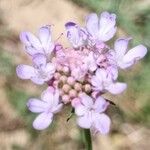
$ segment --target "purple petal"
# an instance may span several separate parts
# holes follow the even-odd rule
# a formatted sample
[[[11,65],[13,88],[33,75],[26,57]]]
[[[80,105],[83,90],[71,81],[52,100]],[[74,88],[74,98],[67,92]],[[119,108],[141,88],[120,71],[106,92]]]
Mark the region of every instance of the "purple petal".
[[[51,111],[52,112],[55,114],[61,111],[61,110],[63,106],[62,102],[61,104],[59,104],[53,107]]]
[[[114,27],[116,23],[116,15],[114,14],[110,14],[107,12],[103,12],[100,17],[99,24],[99,38],[103,41],[107,41],[113,37],[116,31],[116,27]]]
[[[79,28],[75,23],[70,22],[65,25],[66,27],[67,33],[67,37],[70,42],[74,48],[76,48],[82,45],[82,38],[79,33],[80,33],[80,29]]]
[[[46,128],[52,123],[53,115],[52,113],[41,113],[41,114],[37,116],[33,123],[33,127],[38,130],[42,130]]]
[[[29,79],[35,75],[34,68],[30,66],[26,65],[18,65],[16,69],[16,72],[19,78],[20,77],[22,79]]]
[[[32,77],[30,78],[32,82],[34,82],[36,84],[40,85],[44,84],[45,81],[37,76]]]
[[[103,34],[101,32],[99,35],[99,40],[104,41],[105,42],[109,40],[115,35],[117,28],[118,27],[113,27],[115,28],[111,28],[108,32]]]
[[[84,128],[89,129],[91,126],[92,125],[91,118],[88,117],[88,115],[84,115],[86,116],[78,117],[77,120],[77,124],[82,128]]]
[[[33,56],[39,53],[43,53],[42,49],[40,49],[38,50],[31,46],[25,46],[25,50],[29,55]]]
[[[102,80],[100,80],[96,77],[98,76],[93,76],[91,80],[92,87],[93,85],[95,89],[98,90],[102,90]]]
[[[114,83],[110,84],[110,85],[107,89],[110,93],[115,94],[119,94],[123,92],[127,87],[127,84],[125,83],[118,82]]]
[[[71,27],[77,25],[73,22],[67,22],[65,25],[65,26],[67,29]]]
[[[20,38],[23,43],[27,46],[29,46],[33,47],[38,50],[41,49],[41,44],[39,40],[36,36],[29,32],[23,32],[20,34]]]
[[[80,104],[75,107],[75,112],[77,116],[81,116],[85,114],[87,112],[87,108],[84,106]]]
[[[92,13],[87,17],[86,22],[86,27],[89,33],[95,38],[97,37],[98,31],[98,18],[97,14],[93,13]]]
[[[48,104],[45,102],[38,99],[37,99],[31,98],[33,99],[29,99],[28,103],[27,101],[27,106],[30,111],[36,113],[40,113],[46,111],[48,108]]]
[[[55,73],[56,67],[53,63],[47,63],[45,70],[50,74],[51,74]]]
[[[117,39],[115,42],[114,48],[115,50],[117,59],[122,59],[126,52],[127,51],[128,43],[130,39],[131,38],[125,39],[121,38],[123,39],[119,38],[121,39]]]
[[[104,98],[99,96],[96,100],[93,107],[95,111],[95,112],[100,113],[104,112],[107,108],[109,104]]]
[[[42,44],[42,46],[44,49],[44,50],[47,54],[51,53],[54,48],[54,44],[52,43],[51,34],[51,30],[50,26],[44,26],[40,28],[39,31],[39,38]]]
[[[50,106],[52,106],[54,101],[54,90],[50,88],[47,88],[46,90],[42,92],[41,97],[42,100],[48,103],[49,103]]]
[[[81,103],[87,108],[91,108],[93,104],[93,102],[92,98],[84,93],[80,96],[81,100]]]
[[[32,60],[35,65],[40,68],[46,65],[46,56],[42,54],[38,54],[34,55],[34,56]]]
[[[124,56],[123,61],[125,64],[130,64],[128,65],[127,66],[126,68],[131,66],[132,65],[138,60],[142,59],[146,54],[147,52],[147,48],[146,47],[142,45],[139,45],[135,47],[128,51],[126,55]]]
[[[101,134],[107,134],[109,132],[110,128],[111,121],[109,117],[107,115],[103,114],[97,114],[95,117],[94,121],[95,127]]]

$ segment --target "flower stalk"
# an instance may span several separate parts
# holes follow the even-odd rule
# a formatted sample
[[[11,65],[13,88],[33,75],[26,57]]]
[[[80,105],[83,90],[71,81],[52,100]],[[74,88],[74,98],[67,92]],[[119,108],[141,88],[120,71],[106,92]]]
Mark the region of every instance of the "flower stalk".
[[[90,129],[82,129],[83,131],[83,137],[82,135],[83,139],[83,140],[86,150],[92,150],[92,143],[91,136]]]

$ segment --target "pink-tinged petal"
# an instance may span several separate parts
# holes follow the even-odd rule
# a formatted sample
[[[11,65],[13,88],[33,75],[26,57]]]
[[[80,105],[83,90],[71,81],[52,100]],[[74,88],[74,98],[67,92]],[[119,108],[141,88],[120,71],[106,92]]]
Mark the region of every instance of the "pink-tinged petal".
[[[93,104],[93,101],[91,97],[84,93],[80,95],[81,101],[82,104],[87,108],[91,108]]]
[[[67,37],[70,42],[73,46],[75,48],[77,48],[83,44],[82,41],[82,37],[80,35],[80,29],[76,24],[72,22],[69,22],[65,24],[65,25],[67,32]]]
[[[44,112],[45,113],[41,113],[41,114],[37,116],[33,123],[33,127],[38,130],[42,130],[46,128],[52,123],[53,115],[52,113],[48,113]]]
[[[20,77],[22,79],[29,79],[35,75],[34,68],[30,66],[26,65],[18,65],[16,69],[16,72],[19,78]]]
[[[98,33],[98,18],[97,14],[93,13],[92,13],[87,17],[86,22],[86,27],[89,33],[90,33],[95,39]]]
[[[20,38],[21,42],[25,44],[27,46],[31,46],[31,44],[28,38],[27,33],[28,32],[21,32],[20,34]]]
[[[94,123],[96,130],[97,130],[102,134],[107,134],[109,132],[110,128],[111,121],[109,117],[107,115],[103,114],[96,114],[95,116]]]
[[[106,80],[107,75],[107,71],[104,69],[97,69],[96,74],[97,79],[102,82],[105,78]]]
[[[51,30],[50,26],[44,26],[40,28],[39,31],[39,38],[41,42],[42,46],[43,47],[45,52],[48,54],[50,54],[54,48],[54,43],[52,43],[51,34]]]
[[[89,115],[85,115],[81,117],[78,117],[77,120],[77,124],[82,128],[89,129],[90,128],[92,124],[91,119],[87,116]]]
[[[114,83],[110,84],[110,85],[107,89],[110,93],[115,94],[119,94],[123,92],[127,87],[127,84],[125,83],[118,82]]]
[[[33,76],[35,77],[31,77],[30,80],[36,84],[41,85],[45,83],[45,81],[37,76]]]
[[[74,98],[71,102],[72,107],[74,107],[74,108],[80,105],[81,105],[80,99],[78,98]]]
[[[23,32],[20,34],[20,38],[23,43],[27,46],[30,46],[36,48],[37,50],[41,49],[41,44],[39,40],[36,36],[29,32]]]
[[[141,59],[145,56],[147,52],[147,48],[146,47],[142,45],[139,45],[135,47],[128,51],[124,57],[123,56],[123,61],[125,64],[129,64],[130,65],[126,67],[129,67],[135,63],[137,61]]]
[[[42,54],[38,54],[34,55],[32,60],[35,65],[40,68],[46,65],[46,56]]]
[[[41,49],[38,50],[31,46],[25,46],[25,50],[29,55],[33,56],[39,53],[43,53],[43,50]]]
[[[94,71],[98,68],[97,67],[96,60],[94,59],[93,52],[88,53],[90,54],[85,58],[85,64],[86,64],[88,69],[93,72]]]
[[[99,34],[99,39],[104,42],[108,41],[109,40],[115,35],[117,28],[118,27],[113,27],[115,28],[111,28],[110,31],[104,34]]]
[[[43,46],[47,44],[50,39],[51,41],[51,33],[50,26],[44,26],[40,28],[39,31],[39,38]]]
[[[55,114],[61,111],[61,110],[63,106],[62,102],[61,104],[59,104],[56,106],[52,108],[51,112]]]
[[[48,108],[48,104],[45,102],[38,99],[32,98],[28,100],[27,105],[28,109],[32,112],[36,113],[40,113],[46,111]]]
[[[60,102],[60,97],[59,90],[57,89],[55,89],[54,100],[53,105],[54,107],[58,105]]]
[[[93,87],[93,89],[100,90],[104,89],[103,88],[102,85],[102,81],[97,78],[97,76],[93,76],[91,80],[91,83]]]
[[[104,98],[99,96],[96,100],[93,106],[93,109],[96,111],[94,112],[100,113],[104,112],[107,108],[109,104]]]
[[[87,108],[84,106],[80,104],[81,105],[77,105],[75,108],[75,114],[78,116],[82,116],[87,112]]]
[[[116,23],[116,15],[114,14],[110,14],[107,12],[103,12],[100,17],[99,24],[99,39],[103,41],[107,41],[113,37],[116,31],[116,27],[114,27]]]
[[[115,65],[115,67],[113,66],[111,66],[107,68],[108,73],[109,77],[110,75],[112,79],[115,80],[118,78],[118,69]]]
[[[50,106],[52,106],[54,101],[54,93],[52,92],[54,92],[51,88],[47,88],[46,90],[42,92],[41,97],[42,100],[48,103],[49,103]]]
[[[128,43],[131,38],[125,38],[127,39],[119,38],[121,39],[117,39],[115,42],[114,47],[116,54],[117,59],[122,59],[126,52],[127,51]]]
[[[51,63],[47,63],[45,70],[47,72],[50,74],[53,74],[55,72],[56,68],[55,64]]]
[[[99,28],[101,33],[104,34],[110,31],[110,29],[111,29],[115,26],[116,22],[116,15],[115,14],[111,14],[107,12],[102,12],[100,16],[99,24]]]

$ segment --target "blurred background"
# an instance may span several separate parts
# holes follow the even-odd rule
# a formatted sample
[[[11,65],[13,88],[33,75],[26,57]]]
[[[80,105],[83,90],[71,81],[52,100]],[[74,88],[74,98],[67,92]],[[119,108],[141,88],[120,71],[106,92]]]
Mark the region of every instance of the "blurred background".
[[[47,24],[54,24],[53,31],[53,38],[56,39],[64,29],[64,24],[68,21],[74,21],[84,26],[84,18],[91,12],[95,12],[99,13],[105,10],[116,13],[117,15],[117,19],[118,31],[116,35],[116,38],[120,36],[124,37],[128,36],[132,36],[134,40],[130,44],[131,47],[141,43],[150,48],[150,0],[0,0],[0,150],[66,150],[84,150],[84,147],[82,139],[82,133],[76,125],[74,118],[67,122],[66,119],[70,113],[70,109],[66,108],[58,115],[50,128],[41,132],[35,131],[32,127],[32,122],[35,116],[34,114],[29,112],[26,107],[27,100],[31,97],[39,97],[41,92],[47,87],[45,86],[37,86],[29,81],[24,81],[17,78],[15,71],[16,66],[21,63],[29,64],[30,60],[24,52],[20,41],[19,40],[19,33],[22,31],[30,31],[35,33],[40,26]],[[128,90],[119,96],[109,96],[110,99],[116,103],[116,106],[111,106],[108,112],[113,122],[110,134],[107,136],[98,135],[93,137],[93,150],[149,150],[150,144],[150,80],[150,54],[148,53],[144,60],[141,61],[132,68],[126,71],[120,72],[119,80],[124,81],[128,83]],[[66,45],[68,45],[66,41],[62,40]]]

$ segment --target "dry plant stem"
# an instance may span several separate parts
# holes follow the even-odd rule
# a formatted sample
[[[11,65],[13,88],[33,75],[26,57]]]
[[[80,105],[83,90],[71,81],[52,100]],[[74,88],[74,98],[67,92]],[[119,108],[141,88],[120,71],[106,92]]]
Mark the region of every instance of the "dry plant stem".
[[[91,134],[89,129],[82,129],[83,131],[83,139],[85,146],[86,150],[92,150],[92,145]]]

